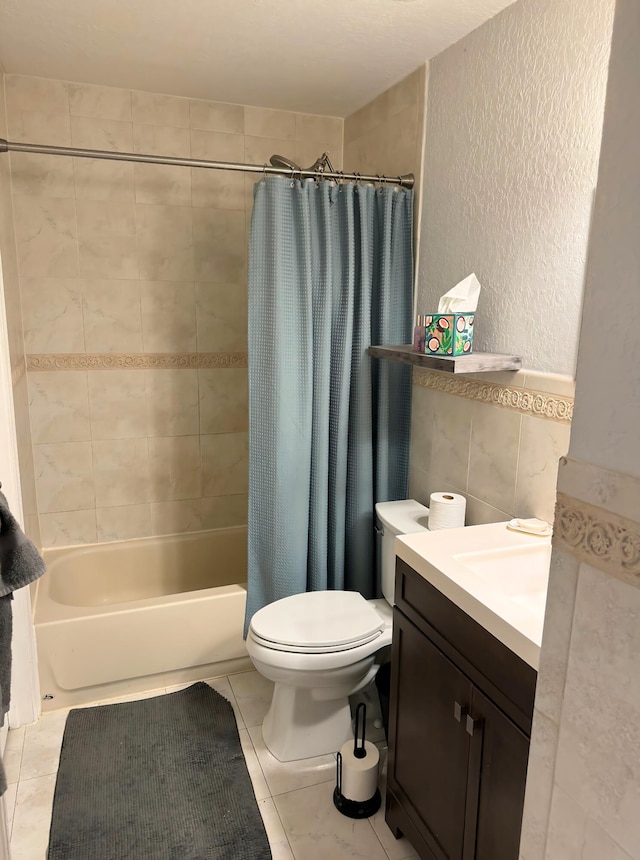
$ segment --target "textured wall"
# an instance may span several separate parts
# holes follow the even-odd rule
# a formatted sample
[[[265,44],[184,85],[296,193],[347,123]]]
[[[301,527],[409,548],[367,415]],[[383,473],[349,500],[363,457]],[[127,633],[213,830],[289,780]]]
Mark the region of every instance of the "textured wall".
[[[614,0],[520,0],[430,62],[418,308],[431,311],[440,295],[473,270],[484,287],[476,323],[476,347],[481,350],[522,354],[526,367],[558,373],[574,374],[589,227],[601,135],[606,76]]]
[[[14,153],[10,154],[15,228],[26,351],[29,356],[29,397],[40,524],[44,546],[188,531],[246,522],[247,465],[247,235],[255,176],[240,173]],[[339,168],[342,164],[342,119],[186,99],[156,94],[13,75],[5,78],[10,139],[83,147],[263,164],[275,151],[308,165],[326,148]]]

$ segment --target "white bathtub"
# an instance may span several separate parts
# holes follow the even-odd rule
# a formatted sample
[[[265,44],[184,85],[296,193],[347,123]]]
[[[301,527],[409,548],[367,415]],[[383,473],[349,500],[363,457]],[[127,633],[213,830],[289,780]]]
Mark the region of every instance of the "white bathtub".
[[[246,596],[246,525],[210,531],[44,550],[48,570],[38,583],[34,613],[41,688],[44,708],[59,708],[146,689],[158,689],[174,683],[212,677],[251,668],[242,635]]]

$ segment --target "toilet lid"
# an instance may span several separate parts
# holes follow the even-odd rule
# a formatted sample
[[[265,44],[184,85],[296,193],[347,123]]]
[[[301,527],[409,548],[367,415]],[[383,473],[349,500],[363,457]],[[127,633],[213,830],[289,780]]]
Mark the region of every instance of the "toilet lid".
[[[250,626],[256,636],[275,649],[305,651],[343,650],[374,639],[384,627],[384,621],[371,605],[358,592],[338,591],[317,591],[295,595],[281,599],[259,610],[252,618]]]

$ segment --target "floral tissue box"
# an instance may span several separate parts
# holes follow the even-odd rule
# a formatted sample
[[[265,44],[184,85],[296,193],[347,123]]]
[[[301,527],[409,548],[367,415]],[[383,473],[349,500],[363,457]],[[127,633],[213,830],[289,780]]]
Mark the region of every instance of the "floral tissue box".
[[[474,312],[470,313],[440,314],[426,315],[425,320],[425,354],[453,355],[458,356],[472,353],[473,339]]]

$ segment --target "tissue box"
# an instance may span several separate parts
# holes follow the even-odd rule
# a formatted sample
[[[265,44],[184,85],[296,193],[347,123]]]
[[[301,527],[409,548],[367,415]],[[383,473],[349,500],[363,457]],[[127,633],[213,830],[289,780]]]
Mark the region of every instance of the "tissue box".
[[[425,317],[425,354],[455,355],[456,356],[472,353],[473,338],[474,312],[470,313],[440,314],[436,313]]]

